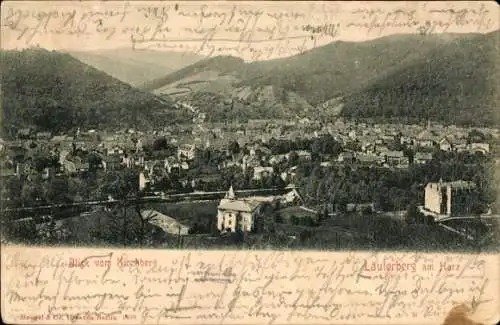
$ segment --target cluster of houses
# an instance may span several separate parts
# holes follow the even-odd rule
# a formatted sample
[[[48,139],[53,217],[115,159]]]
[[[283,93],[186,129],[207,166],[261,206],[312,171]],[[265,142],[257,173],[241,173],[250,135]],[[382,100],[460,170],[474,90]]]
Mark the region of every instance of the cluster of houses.
[[[312,160],[313,154],[308,150],[296,150],[283,154],[274,154],[267,145],[272,139],[283,140],[313,139],[328,135],[333,137],[344,149],[337,156],[322,154],[319,164],[323,167],[339,164],[353,164],[405,168],[412,164],[425,164],[433,159],[433,153],[438,149],[445,152],[461,152],[489,154],[496,151],[494,145],[500,137],[500,130],[484,128],[469,129],[436,125],[423,126],[390,124],[386,125],[346,122],[340,119],[336,122],[326,124],[302,119],[297,121],[282,121],[252,120],[244,124],[212,125],[208,127],[177,126],[150,132],[127,130],[110,134],[92,130],[83,132],[79,130],[73,135],[53,135],[47,132],[34,133],[25,129],[19,131],[18,139],[11,141],[0,139],[1,177],[30,177],[34,172],[34,164],[31,153],[42,150],[48,158],[59,162],[59,168],[45,167],[41,173],[45,180],[63,173],[74,176],[86,173],[94,168],[109,171],[125,168],[139,169],[139,188],[143,189],[155,183],[155,174],[162,176],[189,171],[200,149],[212,148],[225,153],[224,158],[216,167],[215,175],[222,169],[236,167],[250,172],[252,180],[259,181],[277,174],[276,165],[293,160],[296,164],[277,175],[286,183],[296,182],[297,163]],[[281,205],[294,204],[300,199],[298,192],[290,190],[286,195],[259,197],[237,197],[231,187],[219,204],[216,217],[217,227],[221,232],[252,231],[266,212],[266,206],[277,202]],[[430,184],[426,187],[424,212],[442,215],[449,215],[461,210],[465,198],[469,197],[474,184],[463,182]],[[149,222],[169,233],[187,235],[190,227],[177,223],[175,219],[154,211],[143,211],[145,215],[156,214]],[[152,158],[144,149],[158,142],[166,142],[176,149],[166,155]],[[240,147],[245,149],[236,153],[230,151],[230,145],[236,139]],[[412,157],[402,148],[411,149]]]
[[[338,156],[338,162],[352,162],[356,161],[361,164],[398,167],[403,168],[408,167],[410,163],[419,164],[425,164],[433,159],[433,153],[437,149],[446,152],[467,152],[472,154],[479,152],[487,156],[490,152],[490,144],[482,137],[470,137],[470,130],[456,127],[446,127],[439,125],[422,127],[417,125],[376,125],[370,126],[363,123],[356,125],[337,122],[332,135],[346,147],[354,143],[354,149],[347,150]],[[500,135],[497,129],[481,129],[483,134],[493,139],[498,139]],[[412,157],[403,150],[394,150],[395,147],[411,149],[413,153]]]
[[[299,150],[275,156],[266,145],[272,139],[283,140],[312,139],[327,135],[331,136],[345,149],[337,156],[322,155],[320,164],[324,167],[338,163],[405,168],[412,164],[424,164],[433,159],[433,154],[435,150],[489,154],[491,149],[489,141],[496,141],[500,136],[499,129],[475,128],[476,132],[485,136],[471,136],[472,130],[453,126],[430,125],[374,124],[348,122],[339,119],[334,123],[322,123],[305,119],[295,121],[285,120],[251,120],[243,124],[212,124],[208,126],[174,126],[155,131],[143,132],[129,129],[111,134],[90,130],[83,132],[78,131],[73,135],[53,135],[47,132],[34,133],[28,129],[19,130],[18,139],[14,141],[0,141],[0,152],[7,152],[6,161],[2,166],[2,175],[25,175],[31,168],[26,153],[41,143],[53,155],[57,156],[62,169],[56,170],[49,169],[44,171],[44,178],[59,173],[65,173],[73,175],[87,172],[93,168],[101,168],[105,170],[115,170],[121,168],[137,168],[141,170],[140,185],[143,189],[148,183],[153,183],[155,171],[166,174],[188,171],[199,149],[210,148],[228,153],[218,166],[218,170],[235,166],[247,171],[251,170],[254,180],[260,180],[275,173],[274,165],[290,160],[292,153],[297,161],[311,160],[311,151]],[[144,151],[144,147],[153,145],[160,139],[177,148],[176,152],[164,157],[148,158]],[[230,152],[229,145],[236,139],[240,146],[246,148],[245,152],[236,154]],[[289,180],[294,175],[296,166],[289,166],[288,170],[280,175],[283,180]],[[401,148],[411,148],[413,153],[412,158]]]

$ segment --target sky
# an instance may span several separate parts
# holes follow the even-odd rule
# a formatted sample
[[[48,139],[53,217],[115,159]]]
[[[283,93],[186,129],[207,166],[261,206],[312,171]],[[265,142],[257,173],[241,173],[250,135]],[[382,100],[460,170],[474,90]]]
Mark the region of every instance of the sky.
[[[479,33],[484,33],[499,29],[500,8],[495,2],[451,2],[321,2],[303,1],[299,2],[283,1],[275,2],[157,1],[142,2],[138,1],[81,1],[77,2],[61,1],[3,1],[1,13],[2,18],[1,49],[20,49],[30,47],[41,47],[53,50],[76,51],[90,51],[122,48],[188,52],[204,55],[230,55],[240,57],[247,61],[266,60],[299,54],[312,48],[336,41],[364,41],[394,34]]]

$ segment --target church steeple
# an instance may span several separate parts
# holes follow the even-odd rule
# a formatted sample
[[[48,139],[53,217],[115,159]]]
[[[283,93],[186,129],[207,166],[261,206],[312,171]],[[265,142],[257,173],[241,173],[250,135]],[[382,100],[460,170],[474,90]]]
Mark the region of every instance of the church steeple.
[[[225,196],[226,199],[235,199],[235,195],[234,190],[232,185],[231,185],[228,191]]]

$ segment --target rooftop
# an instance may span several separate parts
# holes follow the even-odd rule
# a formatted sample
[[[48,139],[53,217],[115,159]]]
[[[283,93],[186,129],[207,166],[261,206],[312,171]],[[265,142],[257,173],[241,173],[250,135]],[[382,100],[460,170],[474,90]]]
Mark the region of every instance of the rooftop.
[[[404,157],[404,153],[401,151],[387,151],[385,154],[389,157],[396,157],[400,158]]]
[[[432,159],[433,156],[432,153],[422,152],[419,152],[415,153],[415,158],[420,159]]]
[[[470,181],[458,180],[459,181],[445,182],[439,181],[441,182],[428,183],[427,186],[430,186],[447,187],[449,186],[454,189],[472,189],[476,188],[476,184],[475,183]]]
[[[434,134],[430,131],[426,129],[425,129],[417,135],[417,139],[422,140],[435,140],[435,134]]]
[[[190,144],[181,144],[179,147],[180,150],[187,150],[185,151],[193,150],[194,148],[194,146]]]
[[[171,230],[176,228],[181,227],[185,228],[186,226],[181,224],[175,219],[159,212],[154,210],[143,210],[142,209],[141,214],[144,218],[148,219],[150,223],[161,228],[165,231]]]
[[[219,204],[218,209],[226,210],[230,210],[244,212],[253,212],[260,204],[260,202],[252,200],[238,199],[222,199]]]
[[[456,181],[444,183],[446,186],[450,186],[455,189],[471,189],[476,187],[476,186],[473,182],[469,181],[468,181],[458,180],[460,181]]]

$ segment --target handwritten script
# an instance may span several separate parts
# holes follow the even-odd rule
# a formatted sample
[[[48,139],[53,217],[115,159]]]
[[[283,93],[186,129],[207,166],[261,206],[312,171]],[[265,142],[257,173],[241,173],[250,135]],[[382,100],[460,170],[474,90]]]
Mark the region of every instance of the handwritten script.
[[[230,2],[209,4],[178,2],[148,2],[101,3],[90,5],[84,2],[76,3],[52,2],[28,3],[11,1],[3,5],[2,15],[3,47],[44,46],[48,40],[61,48],[75,46],[114,47],[127,46],[136,49],[158,49],[197,53],[210,56],[217,55],[235,55],[251,60],[258,60],[300,54],[314,47],[338,40],[361,40],[378,37],[393,33],[409,33],[428,34],[446,32],[485,32],[497,28],[498,9],[494,3],[489,4],[481,3],[464,5],[415,3],[410,6],[403,3],[397,4],[295,3],[289,6],[261,2],[251,4]]]
[[[474,310],[494,310],[498,303],[498,278],[490,275],[498,273],[498,267],[491,258],[470,255],[424,255],[412,253],[343,253],[247,251],[233,252],[131,251],[79,250],[15,248],[2,249],[2,307],[7,319],[15,322],[80,323],[90,321],[114,321],[122,323],[156,324],[173,322],[177,324],[252,323],[286,324],[295,323],[327,324],[361,321],[368,323],[400,323],[404,320],[413,319],[435,324],[441,322],[452,307],[464,303]]]

